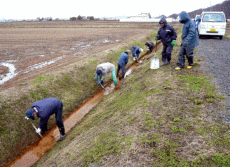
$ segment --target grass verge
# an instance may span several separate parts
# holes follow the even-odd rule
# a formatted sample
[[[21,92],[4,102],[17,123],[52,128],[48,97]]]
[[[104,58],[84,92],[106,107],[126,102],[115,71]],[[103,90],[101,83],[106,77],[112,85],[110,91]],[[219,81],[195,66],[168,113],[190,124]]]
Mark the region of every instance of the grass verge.
[[[230,137],[229,126],[215,113],[224,109],[221,103],[222,98],[216,89],[201,72],[199,68],[199,61],[197,57],[194,58],[195,66],[191,69],[184,69],[180,71],[175,71],[176,63],[178,56],[180,39],[178,39],[177,44],[174,48],[173,57],[171,64],[156,70],[150,70],[150,59],[145,60],[143,64],[139,64],[130,76],[125,79],[121,88],[103,99],[101,103],[94,108],[67,136],[66,140],[61,143],[57,143],[35,166],[108,166],[210,166],[230,166],[230,161],[229,155],[230,151]],[[161,48],[156,54],[160,57]]]

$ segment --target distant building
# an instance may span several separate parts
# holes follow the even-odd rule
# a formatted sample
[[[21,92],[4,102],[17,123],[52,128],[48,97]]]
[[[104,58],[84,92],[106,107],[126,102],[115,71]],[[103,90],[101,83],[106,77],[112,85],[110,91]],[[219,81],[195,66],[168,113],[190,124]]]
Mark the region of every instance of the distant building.
[[[136,16],[132,16],[128,17],[128,19],[137,20],[149,19],[150,18],[148,13],[142,13]]]
[[[148,13],[142,13],[136,16],[131,16],[124,19],[120,19],[120,22],[159,22],[162,17],[166,17],[164,16],[163,15],[155,18],[151,18],[151,15]],[[166,18],[166,21],[169,22],[178,22],[178,20],[176,19],[170,18]]]

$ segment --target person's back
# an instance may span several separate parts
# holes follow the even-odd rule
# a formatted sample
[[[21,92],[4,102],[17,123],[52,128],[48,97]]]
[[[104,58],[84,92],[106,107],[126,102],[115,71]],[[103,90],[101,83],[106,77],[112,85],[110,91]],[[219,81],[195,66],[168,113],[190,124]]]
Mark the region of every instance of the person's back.
[[[51,115],[55,114],[56,123],[60,132],[60,141],[64,139],[66,137],[65,132],[64,123],[63,125],[62,116],[63,105],[62,101],[56,98],[51,97],[46,99],[45,99],[34,102],[31,106],[31,109],[27,110],[26,113],[26,118],[34,120],[37,117],[41,118],[40,119],[39,124],[39,128],[35,130],[38,134],[42,133],[43,134],[46,130],[47,132],[47,124],[49,119]]]
[[[182,44],[187,44],[189,48],[193,48],[197,46],[198,46],[198,34],[196,30],[194,21],[192,21],[189,17],[189,15],[185,12],[181,12],[180,16],[181,20],[180,18],[182,25],[183,23],[182,38]]]
[[[101,69],[103,74],[105,75],[106,74],[110,72],[112,72],[113,69],[115,69],[115,66],[111,63],[108,62],[100,64],[97,66],[97,69]]]
[[[36,107],[36,108],[38,111],[38,117],[43,118],[48,118],[56,112],[57,107],[60,107],[62,103],[59,99],[51,97],[46,99],[45,99],[34,102],[31,106],[31,108]]]
[[[128,50],[125,52],[121,53],[119,58],[118,61],[117,76],[119,76],[119,72],[121,68],[122,72],[122,77],[119,79],[124,78],[126,72],[125,65],[128,63],[129,59],[129,53],[132,51]]]
[[[118,60],[118,64],[122,65],[126,65],[128,62],[129,57],[127,53],[126,52],[122,52],[124,53],[121,53],[119,59]]]
[[[188,60],[188,64],[187,68],[189,69],[192,68],[193,64],[193,52],[195,47],[198,46],[198,34],[196,30],[195,23],[195,22],[190,19],[188,14],[184,11],[179,14],[180,19],[179,22],[183,24],[182,37],[182,42],[181,47],[179,53],[176,70],[180,70],[180,69],[184,68],[185,64],[185,55]]]

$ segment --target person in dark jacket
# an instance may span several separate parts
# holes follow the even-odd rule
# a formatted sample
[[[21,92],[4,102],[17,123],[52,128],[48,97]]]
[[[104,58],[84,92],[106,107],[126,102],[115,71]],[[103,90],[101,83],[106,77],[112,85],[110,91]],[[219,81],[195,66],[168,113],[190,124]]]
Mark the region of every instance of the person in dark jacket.
[[[149,41],[144,44],[148,47],[148,48],[151,53],[152,51],[154,47],[154,46],[153,42]]]
[[[193,52],[195,47],[198,46],[199,41],[198,40],[198,34],[196,30],[195,22],[190,19],[188,14],[184,11],[179,14],[180,19],[179,22],[183,24],[182,35],[182,42],[177,63],[177,67],[174,69],[179,70],[185,66],[185,54],[188,60],[188,64],[187,68],[189,69],[192,68],[193,64]]]
[[[124,78],[126,72],[125,65],[128,63],[129,59],[129,53],[132,53],[130,52],[132,51],[128,50],[125,52],[121,53],[119,59],[118,58],[118,62],[117,77],[119,74],[120,68],[122,71],[122,78]]]
[[[162,58],[162,62],[163,62],[161,66],[167,65],[170,64],[171,56],[171,54],[173,50],[173,46],[175,45],[175,41],[177,38],[177,33],[176,33],[174,28],[168,25],[166,20],[163,16],[159,22],[160,26],[161,26],[158,31],[158,35],[155,38],[155,40],[161,40],[163,44]]]
[[[139,47],[135,46],[132,46],[131,48],[133,59],[134,61],[138,61],[139,57],[141,52],[143,52],[143,49]]]
[[[43,134],[46,130],[47,132],[47,124],[49,119],[51,115],[55,114],[56,122],[60,132],[60,139],[58,140],[62,140],[66,137],[64,125],[62,120],[62,116],[63,104],[59,99],[50,97],[50,98],[45,99],[37,101],[31,105],[31,109],[27,110],[26,113],[26,117],[33,120],[38,117],[40,118],[39,127],[36,132],[38,133],[42,133]]]

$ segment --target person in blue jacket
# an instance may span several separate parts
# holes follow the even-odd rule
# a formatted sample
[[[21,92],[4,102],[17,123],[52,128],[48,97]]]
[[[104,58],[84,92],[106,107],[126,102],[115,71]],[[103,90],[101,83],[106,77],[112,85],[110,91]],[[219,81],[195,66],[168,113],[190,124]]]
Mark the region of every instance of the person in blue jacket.
[[[135,46],[132,46],[131,48],[133,59],[134,61],[138,61],[139,57],[141,52],[143,52],[143,49],[139,47]]]
[[[60,132],[60,141],[62,140],[66,137],[64,125],[62,119],[63,102],[56,98],[51,97],[49,98],[37,101],[31,105],[31,109],[27,110],[26,113],[26,117],[33,120],[38,117],[40,118],[39,127],[36,131],[38,134],[41,133],[43,134],[46,130],[47,132],[47,124],[49,119],[51,115],[55,114],[56,122]]]
[[[179,70],[185,66],[185,54],[188,60],[188,64],[187,68],[189,69],[192,68],[193,64],[193,52],[195,47],[198,46],[199,41],[198,40],[198,34],[196,30],[195,23],[195,22],[190,19],[188,13],[187,13],[183,11],[179,15],[180,19],[179,22],[183,24],[182,35],[182,41],[178,59],[177,64],[176,70]]]
[[[200,23],[200,16],[198,16],[195,21],[196,29],[198,33],[198,27]]]
[[[121,53],[119,59],[118,58],[118,62],[117,77],[119,74],[120,68],[122,71],[122,78],[124,78],[126,72],[125,65],[128,63],[129,59],[129,53],[132,53],[130,52],[132,51],[128,50],[125,52]]]
[[[170,64],[171,56],[173,49],[174,44],[175,46],[175,41],[177,38],[177,33],[176,33],[174,28],[167,24],[167,22],[165,18],[163,16],[159,22],[160,26],[161,26],[158,31],[158,34],[155,38],[155,40],[161,40],[163,44],[162,57],[162,62],[164,62],[160,65],[162,66]]]

